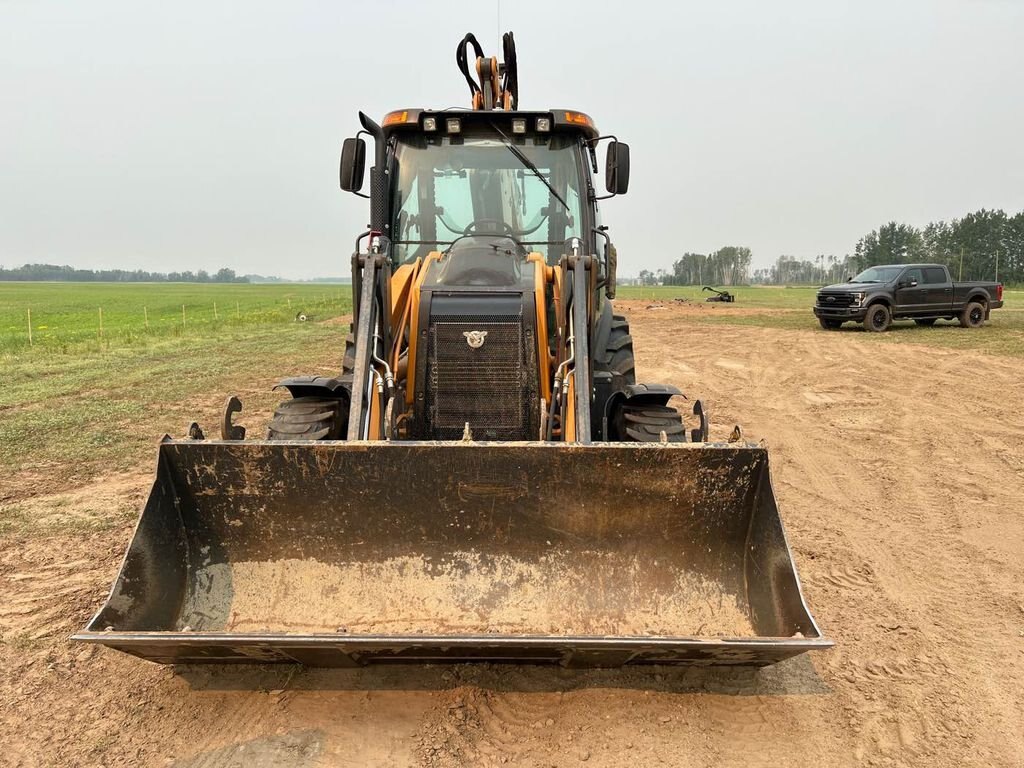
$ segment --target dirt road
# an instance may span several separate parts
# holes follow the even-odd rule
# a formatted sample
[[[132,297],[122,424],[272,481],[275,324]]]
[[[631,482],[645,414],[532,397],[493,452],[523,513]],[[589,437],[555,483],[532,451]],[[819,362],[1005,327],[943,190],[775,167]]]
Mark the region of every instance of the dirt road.
[[[652,310],[635,301],[623,304],[634,328],[641,378],[670,381],[709,404],[716,438],[742,422],[747,437],[769,442],[777,494],[812,612],[837,648],[761,671],[685,669],[605,671],[486,667],[307,670],[289,667],[169,669],[64,640],[94,612],[113,578],[150,475],[149,457],[140,457],[140,472],[62,494],[22,499],[21,512],[60,519],[115,510],[119,523],[103,533],[5,536],[0,564],[0,701],[0,765],[334,766],[586,765],[764,766],[1023,766],[1024,746],[1024,364],[1017,360],[918,346],[884,344],[856,333],[799,332],[689,322],[685,305]],[[935,328],[934,333],[966,333],[956,328]]]

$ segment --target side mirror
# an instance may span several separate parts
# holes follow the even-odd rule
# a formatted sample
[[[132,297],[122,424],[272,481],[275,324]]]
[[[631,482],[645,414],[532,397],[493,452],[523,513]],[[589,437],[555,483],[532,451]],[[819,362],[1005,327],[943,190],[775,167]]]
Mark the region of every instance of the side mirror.
[[[606,160],[605,174],[606,188],[609,193],[614,195],[627,193],[628,188],[630,164],[629,159],[629,148],[628,144],[613,140],[609,143]]]
[[[342,190],[355,193],[359,192],[363,184],[366,148],[365,142],[360,138],[347,138],[343,144],[340,165],[340,185]]]
[[[908,283],[909,288],[910,287],[917,287],[919,282],[915,279],[911,278]]]

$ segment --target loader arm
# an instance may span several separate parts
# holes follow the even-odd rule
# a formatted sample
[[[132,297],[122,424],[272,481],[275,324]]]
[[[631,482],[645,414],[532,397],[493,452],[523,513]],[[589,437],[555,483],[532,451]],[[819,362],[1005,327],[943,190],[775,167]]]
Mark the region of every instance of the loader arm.
[[[387,358],[391,348],[392,330],[391,326],[392,312],[389,261],[379,242],[367,253],[353,255],[353,273],[359,277],[352,283],[358,288],[359,297],[354,314],[355,358],[348,424],[347,440],[361,440],[385,437],[389,430],[383,419],[390,399],[394,397],[394,376]]]
[[[593,258],[579,254],[579,241],[572,246],[575,253],[563,258],[559,266],[565,273],[564,283],[570,287],[567,299],[569,353],[571,385],[568,389],[569,397],[565,407],[565,417],[568,422],[565,437],[566,441],[587,444],[591,442],[591,364],[589,342],[591,324],[589,308],[593,270]]]

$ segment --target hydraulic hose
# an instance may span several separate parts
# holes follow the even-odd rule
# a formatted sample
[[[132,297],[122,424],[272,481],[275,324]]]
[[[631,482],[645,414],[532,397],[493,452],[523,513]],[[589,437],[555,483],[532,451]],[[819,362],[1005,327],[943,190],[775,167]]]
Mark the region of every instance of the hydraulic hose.
[[[569,357],[561,363],[556,371],[547,421],[545,440],[551,441],[553,436],[553,422],[557,407],[561,401],[561,394],[562,384],[566,375],[566,370],[570,365],[574,365],[575,357],[574,328],[570,311],[569,322],[569,330],[570,334],[567,343],[569,350]]]

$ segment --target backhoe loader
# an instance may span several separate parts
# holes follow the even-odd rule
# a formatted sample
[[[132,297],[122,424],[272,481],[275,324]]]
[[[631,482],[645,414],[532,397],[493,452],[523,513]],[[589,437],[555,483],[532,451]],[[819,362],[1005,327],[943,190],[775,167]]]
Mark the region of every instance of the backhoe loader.
[[[590,116],[575,109],[520,110],[514,39],[504,35],[504,61],[486,57],[472,34],[459,43],[456,59],[471,91],[471,109],[398,109],[378,123],[360,112],[361,131],[343,144],[340,169],[341,189],[369,198],[370,228],[357,237],[352,262],[354,314],[337,377],[297,376],[280,382],[289,395],[275,411],[266,439],[249,439],[232,420],[242,405],[232,397],[217,441],[193,424],[188,440],[164,439],[159,448],[156,478],[111,595],[77,639],[166,663],[278,661],[330,666],[409,662],[519,662],[587,666],[684,663],[765,664],[828,645],[804,603],[772,489],[765,447],[741,441],[710,443],[705,409],[671,385],[637,382],[629,322],[614,310],[617,255],[597,202],[628,191],[629,146],[599,131]],[[600,145],[604,148],[604,190],[594,185]],[[372,159],[368,193],[363,193],[368,137]]]

